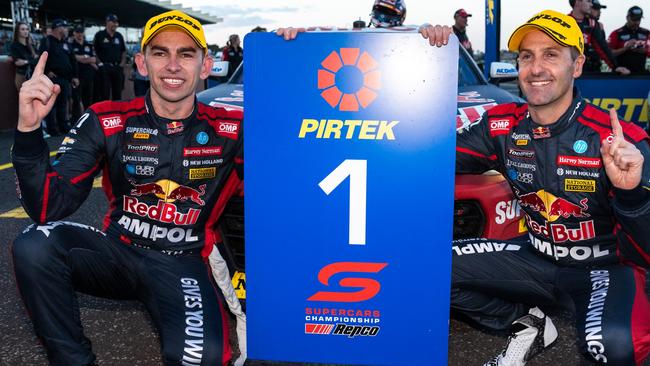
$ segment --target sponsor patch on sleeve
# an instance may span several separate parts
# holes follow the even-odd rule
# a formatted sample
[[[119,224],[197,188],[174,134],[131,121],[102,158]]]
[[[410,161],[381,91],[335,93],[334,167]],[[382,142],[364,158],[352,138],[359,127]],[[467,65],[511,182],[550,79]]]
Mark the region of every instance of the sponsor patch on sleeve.
[[[217,131],[216,131],[218,135],[232,139],[237,140],[239,135],[240,123],[236,121],[218,121],[217,126]]]

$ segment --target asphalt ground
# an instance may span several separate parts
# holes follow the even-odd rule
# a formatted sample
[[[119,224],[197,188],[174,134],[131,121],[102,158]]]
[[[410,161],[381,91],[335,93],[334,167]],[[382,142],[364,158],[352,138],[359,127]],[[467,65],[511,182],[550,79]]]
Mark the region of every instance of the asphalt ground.
[[[15,283],[10,255],[10,244],[20,231],[31,222],[22,209],[16,195],[14,172],[9,153],[13,138],[13,133],[0,133],[0,239],[0,279],[0,366],[28,365],[32,366],[47,365],[45,353],[33,332],[31,322],[21,302]],[[140,365],[161,365],[158,338],[144,307],[136,302],[114,301],[79,294],[82,321],[86,335],[91,339],[98,364],[115,366]],[[449,355],[449,364],[462,366],[481,365],[499,352],[505,344],[506,335],[487,332],[473,327],[453,318],[450,322]],[[550,313],[559,331],[559,337],[555,344],[527,364],[532,366],[553,365],[590,365],[578,352],[575,339],[576,335],[569,313],[553,309]],[[101,220],[108,206],[103,192],[97,187],[78,211],[65,220],[101,227]],[[266,365],[288,365],[286,362],[249,361],[245,365],[261,366]],[[63,138],[59,137],[47,139],[51,151],[55,151]],[[409,344],[395,345],[409,353]]]

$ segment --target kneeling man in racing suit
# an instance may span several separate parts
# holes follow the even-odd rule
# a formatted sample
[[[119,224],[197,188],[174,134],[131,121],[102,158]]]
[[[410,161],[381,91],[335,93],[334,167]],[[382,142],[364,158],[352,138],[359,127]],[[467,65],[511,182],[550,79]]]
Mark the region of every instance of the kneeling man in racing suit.
[[[214,226],[228,199],[243,178],[241,113],[212,108],[196,101],[195,92],[197,84],[207,78],[212,67],[201,23],[177,10],[151,17],[146,24],[142,41],[142,53],[135,56],[139,71],[151,79],[151,89],[145,97],[126,102],[106,101],[91,106],[65,138],[54,162],[50,165],[48,147],[40,132],[40,122],[48,113],[61,89],[42,74],[48,53],[42,55],[32,78],[23,85],[19,98],[19,118],[13,151],[13,159],[24,209],[37,224],[28,227],[13,243],[13,258],[18,286],[39,338],[45,347],[50,364],[70,366],[93,364],[95,360],[90,341],[83,333],[75,291],[116,299],[137,299],[145,304],[159,333],[162,346],[162,360],[165,365],[207,365],[228,364],[231,355],[222,296],[216,291],[206,259],[214,247],[216,235]],[[87,197],[99,172],[103,172],[102,185],[110,203],[102,231],[83,225],[59,220],[73,213]]]
[[[580,348],[590,360],[603,364],[622,365],[642,364],[650,351],[650,304],[647,291],[647,269],[650,262],[650,148],[648,135],[633,123],[619,121],[614,111],[607,112],[587,102],[573,85],[574,79],[580,76],[585,59],[582,33],[572,17],[548,9],[540,13],[515,30],[509,41],[509,50],[518,51],[519,85],[527,99],[527,104],[506,104],[493,107],[478,122],[457,134],[456,173],[479,173],[493,169],[503,173],[521,204],[529,233],[524,239],[504,242],[486,239],[457,240],[453,244],[453,262],[451,306],[484,326],[496,329],[506,329],[512,325],[512,333],[505,350],[485,365],[522,365],[557,339],[557,331],[550,319],[537,306],[557,304],[562,296],[568,295],[573,300]],[[445,33],[438,31],[435,43],[439,44]]]

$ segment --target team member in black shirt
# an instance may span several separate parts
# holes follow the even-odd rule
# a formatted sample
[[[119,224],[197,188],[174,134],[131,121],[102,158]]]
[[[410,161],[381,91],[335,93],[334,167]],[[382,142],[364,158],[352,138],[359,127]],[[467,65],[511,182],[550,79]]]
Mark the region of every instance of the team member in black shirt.
[[[458,9],[454,14],[455,24],[452,26],[454,33],[458,38],[460,43],[468,52],[471,56],[473,53],[472,45],[466,33],[466,30],[468,18],[473,15],[468,13],[465,9]]]
[[[15,27],[13,41],[10,48],[10,54],[14,61],[16,67],[15,84],[17,89],[19,90],[23,83],[29,76],[32,65],[36,60],[36,55],[32,43],[29,30],[29,25],[20,21]]]
[[[61,89],[61,93],[57,96],[55,107],[46,118],[48,133],[54,135],[65,133],[71,128],[68,119],[68,99],[71,95],[71,88],[79,86],[77,63],[70,47],[66,41],[68,23],[61,19],[54,19],[51,24],[51,34],[41,41],[40,53],[47,51],[49,55],[45,69],[45,73],[54,83],[59,85]]]
[[[121,33],[117,32],[118,22],[118,17],[114,14],[110,14],[106,16],[106,28],[96,33],[93,42],[95,49],[99,74],[99,78],[101,85],[101,96],[103,100],[120,100],[124,80],[123,67],[125,63],[126,51],[125,42]]]
[[[609,37],[609,44],[619,64],[628,68],[634,73],[638,73],[647,72],[646,67],[646,59],[650,54],[650,30],[640,27],[641,20],[643,17],[643,12],[641,8],[637,6],[633,6],[628,10],[627,21],[624,26],[612,32]]]
[[[73,112],[73,119],[76,120],[81,116],[80,102],[82,102],[84,109],[88,108],[93,102],[93,91],[95,74],[97,69],[96,60],[93,46],[85,40],[84,27],[78,24],[73,31],[74,37],[70,45],[73,53],[78,63],[78,69],[80,82],[79,87],[74,90],[73,95],[73,101],[74,105]]]

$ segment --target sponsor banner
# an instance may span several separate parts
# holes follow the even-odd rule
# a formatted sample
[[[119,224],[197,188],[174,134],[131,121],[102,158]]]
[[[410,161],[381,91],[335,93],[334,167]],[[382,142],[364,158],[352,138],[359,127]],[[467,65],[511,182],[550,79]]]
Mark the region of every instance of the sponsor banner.
[[[431,246],[431,242],[451,242],[457,94],[458,39],[452,38],[450,47],[432,48],[417,32],[366,31],[306,33],[289,43],[268,32],[247,34],[245,105],[247,126],[245,131],[246,221],[246,286],[249,358],[288,362],[370,365],[385,364],[422,365],[447,365],[449,297],[435,295],[450,292],[451,253],[448,246]],[[219,120],[211,124],[218,135],[231,138],[241,137],[239,123]],[[418,314],[416,322],[404,321],[404,297],[414,298],[410,305]],[[508,133],[511,120],[493,121],[493,133]],[[504,215],[520,214],[514,201],[503,207]],[[409,237],[409,251],[396,251],[394,245]],[[409,352],[394,352],[395,344],[409,344]],[[425,212],[421,215],[398,215],[394,212]],[[182,165],[192,167],[193,158],[185,157]],[[512,250],[493,246],[474,250]],[[287,57],[268,59],[267,54],[281,54]],[[279,268],[277,263],[293,263],[289,268]],[[420,268],[421,275],[413,276],[412,268]],[[476,93],[463,96],[468,99],[481,97]],[[421,166],[436,166],[435,170],[421,170]]]
[[[633,121],[645,128],[648,124],[649,113],[648,96],[648,79],[644,76],[628,78],[613,78],[597,74],[585,75],[576,80],[576,85],[580,90],[583,97],[588,99],[593,104],[607,110],[613,108],[617,110],[618,115],[627,121]]]

